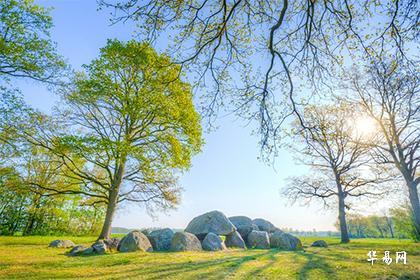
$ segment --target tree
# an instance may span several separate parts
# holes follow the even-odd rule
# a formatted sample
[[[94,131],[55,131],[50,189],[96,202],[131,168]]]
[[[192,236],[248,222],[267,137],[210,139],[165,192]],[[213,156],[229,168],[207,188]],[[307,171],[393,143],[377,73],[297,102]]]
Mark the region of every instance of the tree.
[[[397,237],[402,238],[411,238],[415,240],[417,236],[416,233],[416,229],[410,205],[407,201],[406,203],[401,206],[390,209],[390,214],[391,214],[395,230]]]
[[[377,163],[383,166],[393,166],[398,170],[408,189],[409,198],[417,232],[417,240],[420,240],[420,207],[418,187],[420,180],[418,169],[420,162],[420,114],[419,81],[416,65],[408,64],[397,60],[389,61],[384,59],[373,61],[362,75],[355,74],[351,81],[351,87],[356,93],[360,105],[368,115],[376,121],[381,137],[370,144],[374,149],[374,158]]]
[[[349,237],[362,238],[366,237],[367,234],[366,231],[368,227],[368,223],[366,219],[362,215],[354,214],[349,214],[351,215],[347,215],[347,221],[346,219],[349,235]],[[337,224],[337,227],[340,231],[339,221]]]
[[[104,212],[101,207],[94,207],[86,204],[87,199],[80,195],[76,196],[60,195],[48,195],[48,192],[34,192],[31,185],[37,182],[42,182],[44,186],[62,186],[63,182],[57,181],[57,176],[50,176],[52,172],[45,172],[45,169],[52,168],[49,162],[43,160],[46,156],[40,156],[40,153],[33,153],[27,161],[22,162],[23,167],[9,157],[8,161],[14,161],[8,165],[15,166],[15,168],[0,166],[0,234],[9,235],[13,235],[18,232],[24,235],[43,234],[98,234],[102,223],[101,216],[103,217]],[[61,180],[66,179],[61,176]]]
[[[389,52],[409,59],[409,42],[416,40],[419,35],[417,31],[419,6],[415,0],[358,1],[354,0],[325,1],[289,0],[272,1],[242,0],[208,0],[186,1],[138,0],[99,0],[102,8],[112,9],[112,22],[133,22],[139,27],[141,35],[153,42],[161,37],[170,39],[169,49],[177,63],[197,74],[197,82],[204,86],[200,93],[206,92],[204,114],[211,116],[216,113],[219,107],[233,100],[234,109],[240,116],[260,122],[261,145],[271,151],[278,139],[281,132],[280,127],[286,118],[293,114],[298,117],[302,126],[305,126],[300,98],[307,100],[309,96],[298,96],[299,93],[307,93],[300,88],[310,86],[315,90],[320,88],[325,89],[324,84],[335,85],[331,81],[340,69],[345,57],[352,58],[379,56]]]
[[[36,187],[55,193],[70,194],[82,194],[93,199],[95,203],[106,204],[106,216],[99,238],[109,238],[112,222],[117,206],[124,201],[143,203],[151,210],[155,206],[162,209],[170,208],[178,203],[180,190],[176,183],[176,173],[186,169],[190,166],[191,157],[200,150],[202,144],[200,118],[194,107],[190,85],[182,81],[179,75],[179,66],[173,65],[167,56],[157,54],[148,44],[131,41],[124,43],[117,40],[109,40],[106,46],[100,50],[100,56],[85,67],[86,72],[77,74],[71,87],[64,89],[62,93],[66,105],[55,122],[65,122],[60,130],[49,129],[56,125],[46,125],[49,119],[42,118],[34,121],[33,125],[38,133],[35,137],[27,132],[23,137],[32,144],[48,150],[63,167],[59,169],[62,175],[79,181],[78,186],[64,189],[46,187],[40,184]]]
[[[352,208],[348,198],[360,198],[368,196],[376,196],[382,194],[371,187],[385,180],[372,172],[366,167],[370,160],[366,156],[368,150],[366,146],[354,141],[356,136],[351,134],[356,130],[353,121],[357,116],[357,109],[352,107],[347,102],[339,102],[335,105],[311,106],[305,109],[305,118],[310,128],[305,130],[299,129],[293,138],[305,147],[298,151],[300,161],[318,173],[309,176],[292,178],[291,183],[285,191],[286,195],[294,201],[298,199],[304,199],[307,204],[314,198],[322,199],[325,205],[328,205],[330,199],[335,198],[338,205],[338,216],[342,243],[349,242],[348,228],[346,220],[346,209]]]
[[[39,81],[53,83],[60,75],[65,66],[64,60],[57,54],[55,44],[51,41],[49,32],[52,26],[52,20],[49,14],[49,10],[33,3],[33,0],[2,0],[0,3],[0,81],[16,77],[30,78]]]

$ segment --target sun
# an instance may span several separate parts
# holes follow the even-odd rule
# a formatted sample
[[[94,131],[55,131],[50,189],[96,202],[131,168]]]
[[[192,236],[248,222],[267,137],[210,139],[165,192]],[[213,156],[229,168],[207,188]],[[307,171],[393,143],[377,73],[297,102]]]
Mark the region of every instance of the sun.
[[[354,137],[359,138],[370,138],[374,136],[374,135],[378,133],[378,128],[376,123],[374,119],[368,116],[361,116],[350,122],[352,122],[352,133]]]

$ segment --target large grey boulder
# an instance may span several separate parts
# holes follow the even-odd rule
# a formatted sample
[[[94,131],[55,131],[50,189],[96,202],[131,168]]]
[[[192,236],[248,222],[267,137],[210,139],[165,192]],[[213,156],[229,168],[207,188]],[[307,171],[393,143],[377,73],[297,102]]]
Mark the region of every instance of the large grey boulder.
[[[225,243],[226,246],[230,248],[241,248],[245,249],[246,247],[245,243],[239,232],[236,231],[226,236]]]
[[[322,240],[318,240],[312,243],[314,244],[310,245],[313,247],[325,247],[325,248],[329,246],[327,245],[326,241]]]
[[[211,232],[207,234],[202,243],[202,248],[207,251],[217,251],[224,250],[227,248],[226,247],[219,235]]]
[[[142,251],[149,252],[153,251],[152,245],[151,244],[149,240],[144,234],[139,231],[135,230],[136,231],[132,231],[125,236],[123,237],[118,246],[118,251],[123,252]]]
[[[252,219],[249,218],[245,216],[232,216],[234,217],[229,217],[229,219],[236,228],[240,235],[241,235],[242,239],[246,240],[247,237],[249,233],[253,230],[259,230],[257,226],[253,223]]]
[[[173,237],[171,243],[171,247],[169,248],[173,251],[201,251],[202,247],[199,239],[193,234],[186,232],[176,232]]]
[[[165,229],[156,230],[151,232],[147,237],[148,237],[155,251],[166,251],[170,250],[171,242],[174,235],[174,231],[173,230],[169,228],[165,228]]]
[[[280,230],[276,227],[270,222],[264,219],[258,218],[256,219],[254,219],[253,222],[258,228],[259,231],[265,231],[269,233],[276,232],[274,231]]]
[[[285,233],[281,231],[276,231],[270,235],[270,245],[272,248],[276,248],[286,250],[298,250],[302,249],[302,244],[300,240],[296,237],[292,236],[291,234]]]
[[[49,247],[64,248],[68,248],[76,246],[71,240],[53,240],[49,245]]]
[[[253,230],[248,235],[247,240],[247,244],[248,248],[265,249],[269,249],[270,247],[269,236],[267,232],[263,231],[259,231]]]
[[[222,212],[218,211],[212,211],[207,213],[206,213],[194,218],[188,225],[185,231],[193,234],[197,236],[201,240],[203,240],[207,234],[211,232],[220,235],[227,235],[235,231],[236,229],[234,225],[231,222]]]

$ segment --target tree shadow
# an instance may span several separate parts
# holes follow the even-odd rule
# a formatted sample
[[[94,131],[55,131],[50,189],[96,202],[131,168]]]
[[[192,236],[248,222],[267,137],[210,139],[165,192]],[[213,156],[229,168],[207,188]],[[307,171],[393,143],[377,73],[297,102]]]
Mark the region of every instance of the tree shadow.
[[[300,279],[308,279],[310,275],[311,272],[315,270],[321,270],[327,277],[327,279],[335,279],[336,277],[336,273],[334,269],[330,267],[330,266],[325,260],[325,259],[313,253],[307,252],[296,252],[296,256],[301,256],[305,258],[306,258],[306,262],[301,268],[298,273],[299,280]]]
[[[268,269],[273,266],[276,262],[277,258],[276,257],[277,254],[281,252],[281,250],[272,249],[264,255],[268,258],[268,263],[263,266],[257,268],[251,271],[249,274],[252,274],[253,277],[251,278],[255,278],[262,274],[262,272]]]
[[[123,271],[120,273],[113,273],[113,276],[117,279],[126,279],[127,277],[140,278],[145,278],[154,280],[163,279],[172,276],[179,275],[180,279],[184,279],[191,278],[196,279],[198,276],[200,279],[219,278],[217,273],[222,273],[225,275],[229,275],[236,272],[239,269],[246,263],[272,254],[274,253],[269,251],[249,256],[231,257],[223,257],[206,261],[190,261],[178,263],[168,264],[164,266],[155,266],[143,269],[136,268]],[[198,272],[194,275],[185,275],[190,272]]]

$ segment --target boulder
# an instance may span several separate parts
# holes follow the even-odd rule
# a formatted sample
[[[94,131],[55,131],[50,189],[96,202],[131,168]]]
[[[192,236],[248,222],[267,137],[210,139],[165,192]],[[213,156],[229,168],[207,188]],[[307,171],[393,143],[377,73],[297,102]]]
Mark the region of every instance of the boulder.
[[[75,256],[81,254],[86,248],[85,246],[81,245],[77,245],[72,248],[68,254],[68,255],[73,256]]]
[[[120,238],[111,238],[109,239],[105,239],[103,240],[105,244],[109,250],[117,250],[119,244],[121,240]]]
[[[283,231],[276,231],[270,235],[270,247],[275,248],[287,250],[297,250],[302,249],[302,244],[300,240],[290,234],[282,232]]]
[[[170,250],[171,244],[172,239],[174,235],[174,231],[173,230],[169,228],[165,228],[165,229],[156,230],[151,232],[147,237],[148,237],[155,251],[166,251]]]
[[[259,218],[255,219],[254,218],[253,222],[258,228],[259,231],[266,231],[267,233],[271,233],[276,231],[279,230],[279,229],[275,227],[272,223],[266,220]]]
[[[145,235],[148,236],[153,230],[149,228],[147,228],[140,231]]]
[[[91,247],[95,253],[100,254],[104,254],[108,250],[107,246],[104,241],[105,240],[98,240],[98,241],[94,243]]]
[[[202,247],[199,239],[193,234],[186,232],[176,232],[173,237],[171,243],[171,247],[169,248],[173,251],[201,251]]]
[[[267,232],[263,231],[259,231],[253,230],[248,235],[247,240],[247,244],[248,248],[265,249],[269,249],[270,247],[269,236]]]
[[[241,235],[238,231],[236,231],[226,236],[225,243],[226,246],[230,248],[241,248],[245,249],[246,247],[245,243]]]
[[[226,247],[219,235],[211,232],[207,234],[202,243],[202,249],[206,250],[207,251],[217,251],[224,250],[227,248]]]
[[[142,251],[149,252],[153,251],[152,245],[151,244],[147,237],[142,233],[139,231],[136,230],[132,231],[122,238],[118,246],[118,251],[123,252]]]
[[[90,247],[85,249],[81,252],[82,257],[83,256],[85,256],[94,254],[95,252],[94,248]]]
[[[67,248],[76,246],[72,241],[68,240],[53,240],[49,245],[49,247],[63,248]]]
[[[240,235],[241,235],[242,239],[246,240],[247,237],[249,233],[253,230],[258,230],[258,228],[253,222],[251,219],[245,216],[236,216],[232,217],[229,217],[229,219],[236,228]]]
[[[201,240],[203,240],[207,234],[211,232],[220,235],[227,235],[235,231],[236,229],[234,225],[231,222],[222,212],[218,211],[212,211],[194,218],[188,225],[185,231],[193,234],[197,236]]]
[[[312,243],[314,244],[310,245],[313,247],[328,247],[328,246],[326,242],[327,241],[322,240],[318,240]]]

